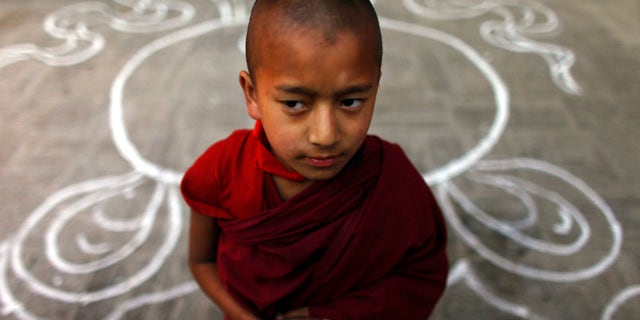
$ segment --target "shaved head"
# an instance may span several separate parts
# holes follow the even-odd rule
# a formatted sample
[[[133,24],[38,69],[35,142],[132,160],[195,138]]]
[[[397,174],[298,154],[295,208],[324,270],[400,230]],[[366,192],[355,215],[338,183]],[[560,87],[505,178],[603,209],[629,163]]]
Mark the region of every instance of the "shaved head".
[[[255,73],[264,62],[261,53],[277,46],[284,41],[297,41],[291,37],[293,32],[298,32],[297,36],[303,35],[307,32],[320,32],[324,37],[325,44],[332,44],[339,33],[348,32],[355,34],[371,47],[371,54],[375,56],[380,68],[382,57],[382,41],[378,19],[370,0],[256,0],[251,13],[246,42],[246,57],[248,70],[253,79]]]

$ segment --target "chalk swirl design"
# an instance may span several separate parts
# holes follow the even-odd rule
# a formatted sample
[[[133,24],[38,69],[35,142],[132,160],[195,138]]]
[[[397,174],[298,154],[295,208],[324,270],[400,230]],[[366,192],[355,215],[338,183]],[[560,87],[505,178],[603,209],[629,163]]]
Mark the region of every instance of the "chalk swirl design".
[[[91,180],[64,188],[53,194],[30,215],[14,237],[3,244],[0,253],[0,293],[4,305],[3,314],[13,313],[23,319],[37,319],[13,295],[7,284],[8,268],[37,295],[61,302],[87,304],[115,297],[129,292],[154,276],[173,251],[182,231],[183,215],[180,196],[176,186],[158,183],[150,191],[148,203],[139,216],[115,218],[106,209],[109,203],[127,201],[144,196],[141,190],[146,178],[140,173],[132,172],[127,174]],[[67,279],[77,277],[81,279],[89,277],[93,274],[130,261],[124,261],[144,245],[149,245],[149,238],[159,232],[163,235],[152,256],[141,264],[135,272],[97,289],[75,291],[64,287]],[[46,279],[50,273],[37,275],[30,271],[24,259],[23,251],[27,248],[34,250],[33,245],[38,243],[33,240],[40,230],[44,230],[41,247],[34,248],[44,252],[55,277]],[[70,228],[66,227],[75,221],[84,221],[82,229],[75,234],[76,254],[80,254],[82,263],[65,258],[61,252],[60,236],[71,237]],[[175,295],[177,291],[184,294],[195,289],[194,283],[187,283],[155,294],[157,302]],[[157,218],[164,212],[167,224],[164,231],[157,231]],[[90,235],[82,230],[92,230]],[[74,250],[65,246],[65,251]]]
[[[128,33],[150,33],[168,30],[183,26],[190,22],[194,16],[195,10],[191,4],[180,1],[146,0],[112,0],[118,7],[102,2],[82,2],[62,8],[50,14],[44,21],[43,28],[51,37],[61,40],[62,44],[52,47],[43,47],[33,44],[18,44],[0,48],[0,68],[21,61],[33,59],[52,66],[65,66],[78,64],[91,58],[101,51],[105,45],[105,37],[91,29],[99,25],[106,25],[115,30]],[[127,8],[128,12],[121,12],[120,8]]]
[[[539,2],[523,0],[512,1],[502,0],[403,0],[403,2],[408,9],[417,15],[431,19],[448,20],[474,18],[488,13],[492,13],[502,18],[501,21],[492,20],[481,23],[480,32],[484,40],[496,46],[510,51],[522,53],[534,53],[542,57],[547,63],[553,82],[562,90],[571,94],[580,94],[582,89],[571,74],[571,69],[576,60],[575,55],[572,51],[561,46],[533,40],[537,37],[552,35],[560,29],[560,20],[554,11]]]
[[[513,198],[523,210],[516,216],[498,218],[483,209],[471,199],[451,180],[436,186],[437,196],[449,224],[466,244],[486,260],[508,272],[527,278],[555,282],[574,282],[594,278],[609,268],[619,256],[622,244],[622,227],[605,201],[585,183],[565,170],[545,162],[533,159],[519,158],[502,160],[482,160],[464,175],[476,187],[489,188],[504,195],[500,198]],[[611,244],[606,254],[590,264],[571,270],[553,270],[544,266],[544,261],[555,261],[559,258],[576,256],[584,249],[591,237],[591,227],[583,212],[564,196],[562,192],[582,195],[579,203],[589,203],[590,220],[595,219],[594,213],[599,214],[600,218],[609,229]],[[482,299],[502,311],[527,319],[545,319],[526,307],[511,302],[486,288],[475,272],[471,262],[464,258],[456,262],[451,272],[449,286],[462,281]],[[521,250],[530,250],[541,256],[540,262],[528,261],[518,261],[501,253],[475,234],[478,227],[472,228],[470,220],[513,243]],[[633,286],[624,290],[611,300],[603,312],[602,319],[610,319],[621,306],[633,297],[640,295],[640,287]],[[544,228],[540,220],[544,214],[546,220],[554,220],[548,215],[556,215],[556,223],[541,232],[546,237],[534,238],[527,231],[534,228]],[[524,173],[544,176],[547,182],[554,180],[551,184],[564,191],[557,191],[520,177]],[[546,238],[562,239],[564,243],[556,243]]]
[[[33,294],[55,301],[71,304],[87,304],[113,299],[113,309],[104,319],[119,319],[131,310],[147,305],[160,303],[188,295],[198,288],[192,280],[148,292],[140,288],[154,276],[173,252],[181,234],[184,213],[177,185],[183,174],[143,158],[129,137],[124,120],[123,101],[127,80],[148,57],[167,47],[212,31],[246,24],[251,0],[211,0],[218,12],[217,18],[170,33],[144,46],[122,68],[112,85],[109,121],[113,140],[120,154],[133,168],[129,173],[90,180],[63,188],[50,196],[30,214],[15,235],[0,244],[0,297],[2,316],[11,315],[21,319],[39,319],[11,289],[11,275],[26,285]],[[492,150],[504,131],[509,117],[509,90],[491,65],[465,42],[449,34],[423,26],[381,17],[380,22],[384,29],[411,34],[443,43],[463,54],[491,84],[496,105],[496,114],[490,131],[466,154],[422,176],[434,189],[448,221],[459,237],[485,259],[506,271],[523,277],[553,282],[581,281],[599,275],[613,263],[619,254],[622,240],[622,229],[606,202],[580,179],[556,166],[535,159],[481,160]],[[105,2],[83,2],[63,8],[49,15],[44,25],[47,32],[65,43],[57,47],[43,48],[30,44],[0,48],[0,68],[22,60],[34,59],[53,66],[78,64],[91,58],[105,46],[104,37],[90,30],[92,26],[103,24],[121,32],[142,33],[168,30],[185,26],[196,13],[192,5],[182,1],[114,0],[114,4],[131,10],[123,15]],[[531,37],[556,32],[559,21],[555,13],[544,5],[532,1],[468,0],[447,1],[441,0],[404,0],[405,6],[415,14],[432,19],[461,19],[475,17],[491,12],[503,17],[503,21],[487,21],[481,27],[481,34],[486,41],[503,48],[518,52],[536,52],[548,62],[555,85],[570,93],[579,93],[580,89],[569,72],[575,59],[570,50],[558,46],[536,42]],[[524,249],[559,258],[577,255],[589,242],[591,231],[589,218],[560,190],[549,190],[532,181],[519,177],[518,172],[526,172],[552,178],[580,195],[609,226],[611,245],[605,256],[575,270],[551,270],[543,265],[516,261],[494,249],[465,224],[463,217],[470,219]],[[479,297],[498,310],[526,319],[545,319],[527,307],[513,302],[486,288],[469,260],[462,258],[452,267],[449,284],[463,283]],[[489,188],[503,197],[518,201],[526,214],[500,219],[484,209],[453,181],[466,178],[477,187]],[[87,277],[94,273],[131,263],[131,257],[151,243],[157,248],[129,274],[89,290],[68,285],[68,279]],[[573,241],[557,243],[534,237],[528,230],[540,226],[540,217],[547,214],[540,203],[553,207],[557,222],[547,233]],[[611,319],[621,306],[640,294],[640,286],[630,286],[614,296],[603,312],[602,319]],[[25,254],[35,242],[39,244],[54,275],[31,270]],[[135,199],[145,199],[146,203],[136,216],[120,216],[109,208]],[[61,252],[62,239],[73,239],[75,257],[65,257],[68,248]],[[68,227],[80,220],[87,228],[81,229]]]
[[[448,182],[438,187],[438,194],[449,222],[467,244],[475,249],[478,253],[489,261],[510,272],[516,273],[524,277],[557,282],[568,282],[585,280],[596,276],[608,268],[615,260],[619,254],[622,242],[622,228],[609,207],[596,193],[583,182],[563,169],[541,161],[530,159],[513,159],[497,161],[481,161],[466,175],[471,181],[487,187],[492,187],[508,196],[515,198],[522,206],[525,212],[523,216],[515,219],[499,219],[489,214],[470,199],[452,182]],[[593,207],[588,211],[601,213],[611,234],[611,247],[605,257],[592,265],[573,271],[551,270],[518,262],[511,261],[486,245],[463,223],[453,204],[453,200],[473,219],[492,231],[515,243],[520,247],[555,257],[563,257],[575,255],[584,248],[591,236],[591,228],[583,213],[560,193],[515,176],[501,173],[509,171],[532,171],[549,176],[563,182],[579,192]],[[544,214],[546,220],[554,219],[548,215],[556,215],[556,222],[550,230],[542,230],[550,235],[562,237],[566,236],[571,239],[562,244],[535,238],[524,231],[533,227],[542,228],[540,216]],[[548,206],[547,212],[542,212],[542,202],[547,202]],[[569,237],[570,233],[575,226],[577,235]]]
[[[613,318],[615,314],[622,305],[629,302],[631,299],[640,297],[640,284],[631,286],[623,290],[619,293],[609,302],[604,311],[602,316],[602,320],[609,320]]]
[[[30,214],[16,235],[0,243],[0,301],[2,305],[2,315],[12,315],[21,319],[41,319],[28,308],[28,302],[17,297],[9,284],[14,280],[11,275],[26,285],[31,293],[45,300],[84,305],[108,300],[114,307],[103,319],[119,319],[133,309],[182,297],[195,291],[198,286],[191,280],[146,292],[143,286],[158,274],[161,267],[167,263],[179,240],[183,229],[184,210],[178,186],[182,173],[156,164],[142,157],[129,138],[124,119],[123,93],[128,79],[144,60],[159,50],[176,43],[224,27],[242,26],[247,23],[246,4],[243,0],[224,1],[213,0],[219,16],[198,25],[176,31],[145,46],[125,64],[112,84],[109,122],[113,141],[124,159],[131,164],[133,171],[125,174],[94,179],[66,187],[54,193]],[[11,46],[0,49],[0,67],[28,59],[35,59],[53,66],[78,64],[98,53],[104,46],[104,38],[100,35],[90,32],[88,27],[101,23],[123,32],[154,32],[172,29],[185,25],[193,18],[194,10],[190,4],[177,1],[134,1],[114,0],[116,4],[131,7],[132,13],[117,17],[111,6],[98,2],[86,2],[66,7],[51,14],[44,23],[46,32],[67,41],[62,47],[43,49],[31,44]],[[101,273],[124,266],[128,272],[97,288],[74,288],[66,283],[89,282],[93,273]],[[47,266],[55,275],[34,272],[25,258],[26,249],[44,252]],[[108,209],[126,202],[135,203],[147,196],[148,202],[138,215],[122,217]],[[139,257],[141,251],[150,246],[156,246],[144,252],[152,252],[151,256]],[[73,248],[63,246],[63,239],[72,238]],[[68,251],[76,252],[73,258],[63,256]],[[68,227],[75,223],[83,224],[81,229]],[[39,240],[39,234],[43,229],[45,237]],[[79,39],[78,32],[85,37]]]
[[[182,232],[184,213],[177,184],[178,178],[167,180],[162,173],[145,175],[134,166],[134,171],[126,174],[94,179],[66,187],[55,192],[30,214],[15,236],[0,243],[0,298],[3,316],[11,314],[21,319],[39,319],[11,289],[12,275],[27,286],[30,292],[42,299],[64,303],[85,305],[132,294],[154,276],[167,261],[173,252]],[[168,30],[183,26],[190,22],[195,12],[192,5],[182,1],[114,0],[114,4],[124,8],[129,8],[129,12],[122,13],[106,2],[82,2],[57,10],[45,19],[44,28],[48,34],[65,42],[58,47],[42,48],[33,44],[22,44],[0,48],[0,68],[23,60],[34,59],[53,66],[73,65],[86,61],[102,50],[105,43],[103,36],[90,30],[101,23],[121,32],[136,33],[148,33]],[[133,296],[116,305],[106,319],[118,319],[132,309],[181,297],[196,290],[197,285],[191,280],[169,287]],[[73,283],[90,281],[93,274],[115,269],[122,269],[124,265],[133,269],[108,283],[87,288],[74,288]],[[148,202],[136,216],[123,216],[121,212],[111,212],[115,204],[133,207],[133,203],[146,197]],[[47,264],[47,273],[36,272],[25,258],[25,252],[30,250],[44,253],[45,263],[40,260],[38,265]],[[134,261],[130,258],[149,246],[155,247],[147,251],[152,253],[143,260]],[[73,251],[73,257],[64,256]],[[68,247],[69,241],[76,246]],[[158,237],[160,241],[149,241]]]

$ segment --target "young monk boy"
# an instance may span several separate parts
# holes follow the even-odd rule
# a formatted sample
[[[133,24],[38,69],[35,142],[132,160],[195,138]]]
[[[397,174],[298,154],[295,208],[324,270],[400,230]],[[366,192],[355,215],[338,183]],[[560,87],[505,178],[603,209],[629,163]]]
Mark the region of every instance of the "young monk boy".
[[[182,193],[192,209],[189,244],[189,262],[192,273],[204,292],[232,319],[263,319],[308,317],[330,319],[426,319],[444,290],[448,270],[445,227],[441,213],[425,182],[398,146],[367,134],[372,117],[381,73],[382,45],[378,20],[369,0],[257,0],[252,11],[247,37],[248,72],[242,71],[239,76],[249,115],[257,121],[253,130],[240,130],[209,148],[186,173],[182,183]]]

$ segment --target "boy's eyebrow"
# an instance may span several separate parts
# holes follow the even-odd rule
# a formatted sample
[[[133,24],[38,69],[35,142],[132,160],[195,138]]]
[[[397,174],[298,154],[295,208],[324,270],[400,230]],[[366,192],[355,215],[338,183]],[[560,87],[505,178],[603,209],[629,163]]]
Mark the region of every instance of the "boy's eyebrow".
[[[308,88],[303,87],[299,86],[284,85],[280,85],[275,87],[276,90],[287,93],[298,94],[309,96],[315,96],[319,94],[315,91]]]
[[[350,94],[358,93],[362,93],[370,91],[373,87],[373,85],[371,84],[364,84],[360,85],[356,85],[348,87],[343,90],[339,91],[336,96],[342,96]]]
[[[320,94],[318,92],[311,89],[299,86],[281,85],[274,87],[279,91],[288,93],[299,94],[310,96],[316,96]],[[373,88],[373,84],[364,84],[360,85],[356,85],[348,87],[337,92],[335,96],[341,96],[356,93],[368,92]]]

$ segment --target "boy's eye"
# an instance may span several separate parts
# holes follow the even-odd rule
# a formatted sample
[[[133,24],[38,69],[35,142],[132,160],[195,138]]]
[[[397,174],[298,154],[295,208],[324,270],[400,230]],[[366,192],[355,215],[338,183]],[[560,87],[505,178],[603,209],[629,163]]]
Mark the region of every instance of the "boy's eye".
[[[299,110],[303,108],[304,108],[304,103],[300,101],[295,101],[291,100],[293,101],[283,101],[282,104],[288,109],[295,110]]]
[[[341,101],[341,105],[350,108],[356,108],[362,105],[363,101],[363,99],[357,99],[353,98],[355,99],[345,99]]]

